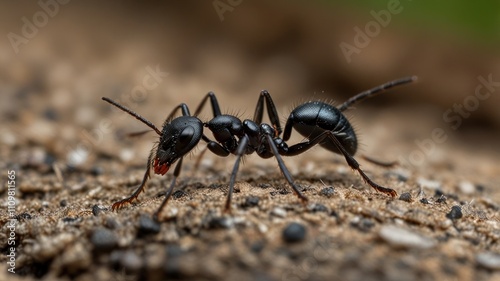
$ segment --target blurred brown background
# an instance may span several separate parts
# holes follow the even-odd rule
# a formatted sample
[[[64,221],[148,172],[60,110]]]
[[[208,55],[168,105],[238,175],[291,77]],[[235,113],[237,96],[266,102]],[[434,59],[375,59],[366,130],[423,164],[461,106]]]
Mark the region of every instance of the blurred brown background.
[[[194,280],[283,280],[315,256],[317,239],[324,235],[329,238],[332,255],[308,270],[301,280],[326,280],[334,272],[348,280],[498,280],[490,277],[498,268],[500,156],[500,84],[500,1],[366,1],[256,1],[234,0],[152,2],[148,1],[3,1],[0,6],[0,169],[16,169],[16,211],[19,215],[17,266],[21,275],[48,280],[133,280],[133,276],[156,276],[156,281],[172,276]],[[301,206],[281,175],[274,159],[263,160],[254,155],[245,159],[237,178],[233,215],[221,214],[234,157],[223,158],[207,153],[198,170],[193,169],[195,159],[204,144],[185,162],[173,196],[163,215],[165,220],[154,226],[156,234],[140,237],[144,217],[149,218],[163,199],[164,185],[172,179],[172,173],[152,177],[144,193],[140,195],[141,203],[113,212],[110,204],[130,194],[142,179],[147,156],[157,136],[153,133],[131,139],[126,134],[146,129],[144,125],[101,100],[104,95],[124,104],[159,126],[174,107],[185,101],[193,111],[208,90],[216,93],[223,111],[251,119],[260,90],[267,89],[272,94],[283,123],[295,105],[313,99],[324,99],[339,104],[355,94],[394,79],[417,74],[419,80],[363,102],[345,113],[357,129],[361,151],[356,155],[365,170],[377,183],[393,188],[408,199],[399,200],[374,192],[347,166],[343,158],[318,148],[284,161],[310,200],[310,206]],[[302,222],[308,232],[305,241],[292,245],[283,240],[283,228],[290,222]],[[359,153],[384,161],[398,160],[400,165],[386,170],[362,160]],[[103,231],[113,237],[109,253],[99,253],[102,241],[94,237]],[[7,255],[1,255],[0,279],[19,277],[5,271]],[[0,191],[2,206],[6,206],[7,191],[5,183]],[[8,221],[7,207],[0,210],[0,225]],[[206,122],[212,117],[208,106],[199,117]],[[252,208],[243,207],[251,195],[258,199]],[[395,225],[400,232],[387,238],[382,230],[392,233]],[[417,241],[399,241],[414,233]],[[290,145],[303,138],[294,132]],[[5,239],[9,233],[5,226],[0,236]],[[463,210],[451,216],[452,207]],[[431,240],[431,249],[421,244]]]
[[[500,96],[495,85],[491,96],[475,105],[471,99],[474,110],[460,116],[458,112],[450,113],[448,122],[443,119],[443,114],[475,93],[479,76],[500,82],[500,57],[498,51],[498,13],[495,5],[471,5],[464,1],[444,3],[402,1],[390,9],[387,1],[309,1],[185,1],[181,3],[131,2],[112,3],[73,1],[66,2],[11,2],[2,4],[0,32],[4,35],[0,45],[1,116],[3,125],[1,141],[9,147],[32,143],[48,146],[56,158],[70,159],[72,150],[87,137],[96,149],[113,154],[114,144],[107,133],[114,132],[114,138],[124,138],[122,133],[142,129],[142,125],[110,109],[99,97],[106,96],[121,101],[159,125],[175,105],[186,101],[193,109],[207,91],[215,91],[224,110],[238,113],[243,117],[251,117],[260,89],[269,89],[284,119],[296,103],[313,98],[331,99],[339,103],[359,92],[393,79],[409,75],[418,75],[418,83],[402,87],[363,103],[363,110],[356,111],[356,122],[361,132],[367,127],[378,127],[377,122],[389,122],[385,128],[395,128],[380,134],[390,139],[394,134],[409,135],[410,147],[416,138],[430,138],[432,128],[443,128],[450,139],[472,143],[477,147],[489,146],[488,151],[497,150],[489,145],[491,140],[498,140]],[[356,47],[357,28],[373,34],[364,38],[363,46],[347,58],[340,47],[344,43]],[[375,24],[376,14],[383,19],[389,9],[396,11],[385,24]],[[139,150],[142,156],[150,147],[151,138],[145,139]],[[100,121],[112,119],[112,130],[102,129]],[[158,80],[148,80],[156,69]],[[79,157],[77,163],[91,161],[86,157]],[[363,139],[369,148],[372,135]],[[211,116],[207,110],[201,118],[207,119]]]

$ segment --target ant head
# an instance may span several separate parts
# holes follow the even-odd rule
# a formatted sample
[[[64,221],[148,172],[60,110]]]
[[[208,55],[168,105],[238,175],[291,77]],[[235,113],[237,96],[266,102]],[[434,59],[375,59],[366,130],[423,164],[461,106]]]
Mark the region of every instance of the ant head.
[[[173,163],[191,151],[198,143],[202,137],[203,133],[203,123],[198,118],[190,116],[182,116],[174,119],[170,122],[165,123],[163,127],[161,136],[153,163],[154,172],[157,174],[164,175]]]

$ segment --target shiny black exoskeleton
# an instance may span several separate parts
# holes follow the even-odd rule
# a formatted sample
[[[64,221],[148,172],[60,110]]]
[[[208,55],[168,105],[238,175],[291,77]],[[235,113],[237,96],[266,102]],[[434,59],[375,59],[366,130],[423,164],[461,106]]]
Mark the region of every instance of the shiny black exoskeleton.
[[[378,191],[394,197],[398,194],[392,189],[380,186],[371,180],[360,168],[359,164],[353,157],[357,150],[357,137],[347,118],[341,113],[353,104],[389,88],[414,81],[417,77],[409,77],[392,81],[354,96],[338,107],[319,101],[307,102],[296,107],[289,116],[283,132],[281,126],[276,108],[270,95],[266,90],[262,91],[258,100],[253,119],[241,120],[235,116],[221,113],[219,104],[214,93],[209,92],[203,99],[192,116],[186,104],[180,104],[171,112],[164,123],[161,131],[153,124],[141,116],[127,108],[107,98],[103,99],[133,116],[154,130],[160,137],[158,146],[152,149],[148,159],[146,172],[139,187],[131,196],[117,202],[112,205],[113,210],[136,199],[145,186],[150,174],[151,164],[156,174],[164,175],[169,169],[171,165],[177,162],[174,172],[173,179],[164,200],[154,216],[157,218],[162,209],[166,205],[175,185],[176,180],[180,173],[183,157],[187,154],[202,140],[207,143],[207,149],[219,156],[225,157],[231,154],[236,155],[236,159],[230,179],[229,190],[225,206],[228,211],[231,206],[231,198],[242,155],[256,153],[262,158],[275,157],[282,173],[296,194],[304,203],[308,198],[302,194],[280,156],[293,156],[303,153],[316,145],[320,145],[330,151],[344,156],[349,166],[358,172],[367,183]],[[197,117],[206,103],[209,99],[214,117],[207,122],[203,122]],[[290,146],[286,142],[291,138],[292,128],[308,139],[304,141]],[[262,123],[264,112],[266,106],[268,115],[271,124]],[[204,134],[204,127],[211,131],[215,140],[211,139]],[[183,116],[173,118],[180,109]]]

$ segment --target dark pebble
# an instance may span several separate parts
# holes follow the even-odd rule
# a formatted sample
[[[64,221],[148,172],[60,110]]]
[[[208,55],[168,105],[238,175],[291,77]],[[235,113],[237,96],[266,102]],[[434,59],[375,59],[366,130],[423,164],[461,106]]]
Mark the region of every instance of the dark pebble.
[[[245,201],[242,205],[242,207],[246,207],[246,208],[258,206],[260,200],[259,197],[253,196],[249,196],[247,197],[246,197]]]
[[[223,229],[223,228],[227,229],[231,227],[232,225],[231,221],[228,218],[224,217],[213,217],[209,219],[207,227],[210,229]]]
[[[82,220],[80,219],[82,218],[74,217],[64,217],[66,218],[62,218],[62,220],[63,222],[71,224],[72,223],[77,223]]]
[[[306,227],[299,223],[294,222],[289,224],[284,228],[282,235],[284,241],[290,243],[300,242],[301,241],[305,239],[306,233]]]
[[[185,191],[181,190],[176,190],[178,191],[173,192],[172,196],[174,199],[178,199],[183,197],[187,195],[187,193]]]
[[[53,108],[46,108],[43,112],[43,116],[48,120],[53,121],[57,121],[59,119],[59,115],[57,111]]]
[[[363,218],[358,221],[359,222],[353,223],[350,225],[358,229],[363,232],[367,232],[370,231],[371,228],[375,226],[375,224],[373,221],[373,220],[367,218]]]
[[[399,198],[399,200],[401,200],[407,202],[411,202],[412,200],[412,198],[411,193],[407,192],[405,192],[401,194]]]
[[[210,184],[208,187],[208,188],[213,189],[220,189],[222,186],[222,184],[217,184],[213,183],[215,184]]]
[[[317,203],[313,205],[311,209],[312,212],[328,212],[328,208],[324,205],[319,203]]]
[[[100,227],[100,228],[95,229],[91,237],[91,242],[94,246],[94,249],[99,252],[102,252],[109,251],[115,248],[118,244],[118,240],[114,232],[108,229]]]
[[[324,188],[320,191],[320,195],[330,198],[331,197],[335,194],[335,189],[333,187],[329,186]]]
[[[103,174],[104,171],[102,167],[98,166],[93,166],[90,170],[91,175],[95,176],[99,176],[99,175]]]
[[[28,220],[32,219],[32,217],[29,213],[22,213],[18,215],[17,214],[16,219],[21,220],[19,219]]]
[[[180,246],[176,245],[168,245],[166,249],[167,257],[167,259],[165,259],[164,268],[163,266],[164,273],[167,278],[164,279],[180,279],[183,275],[182,269],[181,266],[181,258],[184,252]]]
[[[441,195],[436,201],[438,203],[446,203],[447,198],[446,197],[445,195]]]
[[[429,204],[429,202],[427,198],[423,198],[419,201],[423,204]]]
[[[437,197],[439,197],[445,194],[444,193],[442,190],[438,189],[435,190],[435,196]]]
[[[262,183],[258,185],[260,188],[266,189],[271,187],[271,184],[263,183]]]
[[[261,252],[264,248],[266,244],[265,244],[264,240],[260,240],[255,242],[250,245],[250,249],[253,253],[257,253],[257,254]]]
[[[147,215],[141,215],[141,216],[139,220],[139,225],[138,234],[139,236],[143,236],[151,234],[156,234],[160,232],[161,228],[160,224]]]
[[[64,199],[60,201],[60,206],[62,207],[66,207],[68,204],[67,200]]]
[[[460,206],[456,205],[457,206],[452,206],[451,211],[445,216],[448,218],[453,220],[455,219],[459,219],[463,217],[463,214]]]
[[[166,246],[166,251],[168,258],[176,258],[181,256],[184,252],[184,251],[179,245],[173,244],[171,244]]]

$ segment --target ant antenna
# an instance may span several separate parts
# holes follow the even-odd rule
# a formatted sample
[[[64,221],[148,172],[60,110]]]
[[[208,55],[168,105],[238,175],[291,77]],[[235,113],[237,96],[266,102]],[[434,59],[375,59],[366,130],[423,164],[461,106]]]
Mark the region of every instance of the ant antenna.
[[[348,109],[351,105],[352,105],[372,96],[384,91],[390,88],[401,85],[413,82],[417,80],[417,76],[409,76],[411,77],[406,77],[388,82],[379,86],[375,87],[371,89],[358,94],[350,98],[345,102],[337,108],[341,111]]]
[[[115,106],[131,115],[146,125],[154,130],[157,134],[161,136],[162,134],[160,130],[153,124],[149,121],[140,115],[122,105],[121,105],[114,101],[106,97],[102,97],[102,101],[103,100]]]

